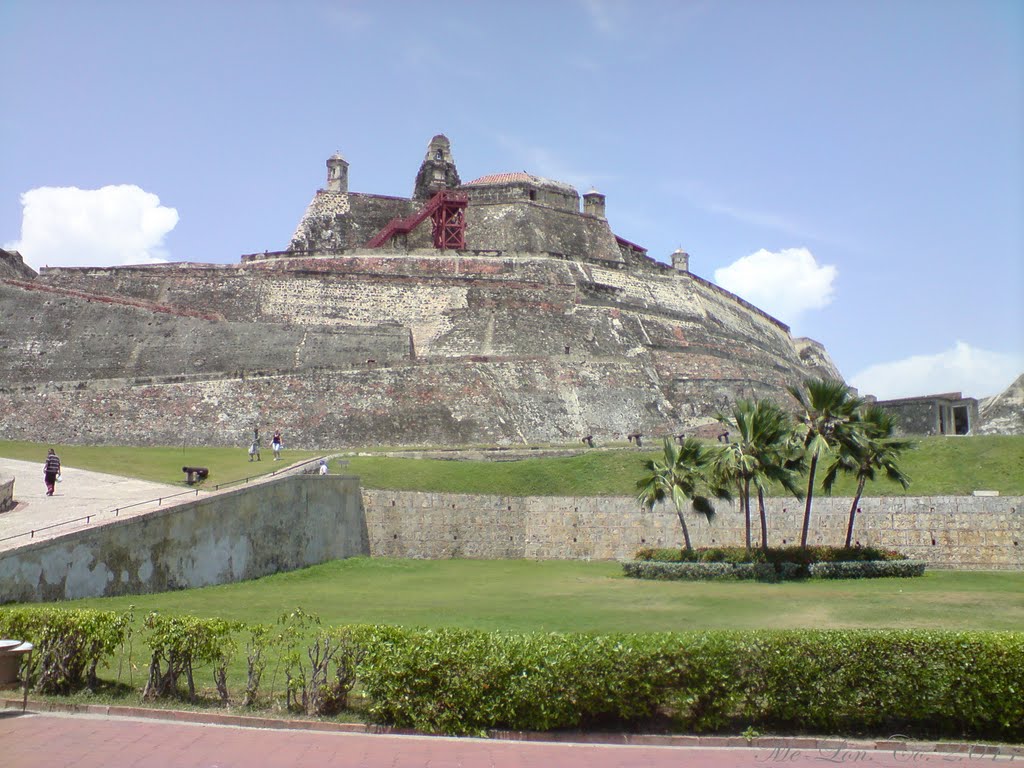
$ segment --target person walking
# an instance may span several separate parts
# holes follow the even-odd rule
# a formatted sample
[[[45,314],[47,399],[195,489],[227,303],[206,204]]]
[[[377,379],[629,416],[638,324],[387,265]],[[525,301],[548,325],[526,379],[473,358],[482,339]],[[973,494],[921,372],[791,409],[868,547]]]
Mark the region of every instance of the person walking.
[[[46,496],[54,496],[55,485],[60,475],[61,469],[61,462],[54,450],[50,447],[44,467],[44,481],[47,489]]]
[[[274,461],[280,460],[280,453],[282,448],[283,442],[280,431],[279,430],[274,432],[272,439],[271,445],[274,456]]]
[[[260,442],[259,429],[258,426],[254,428],[253,438],[248,451],[250,463],[255,460],[260,462]]]

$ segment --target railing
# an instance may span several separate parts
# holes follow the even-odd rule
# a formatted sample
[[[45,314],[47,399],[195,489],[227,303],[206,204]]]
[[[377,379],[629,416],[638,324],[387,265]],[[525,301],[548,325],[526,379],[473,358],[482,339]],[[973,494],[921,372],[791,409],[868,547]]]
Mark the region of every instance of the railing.
[[[86,525],[91,524],[91,519],[103,515],[112,513],[115,518],[119,516],[120,511],[155,503],[159,508],[164,500],[172,499],[187,495],[199,496],[200,490],[208,490],[217,491],[237,484],[247,484],[252,480],[274,477],[280,474],[291,473],[300,468],[314,463],[318,464],[323,457],[317,457],[269,473],[247,477],[213,485],[213,489],[203,488],[196,488],[125,505],[58,522],[32,529],[28,531],[0,538],[0,543],[23,537],[34,539],[35,533],[84,521]]]

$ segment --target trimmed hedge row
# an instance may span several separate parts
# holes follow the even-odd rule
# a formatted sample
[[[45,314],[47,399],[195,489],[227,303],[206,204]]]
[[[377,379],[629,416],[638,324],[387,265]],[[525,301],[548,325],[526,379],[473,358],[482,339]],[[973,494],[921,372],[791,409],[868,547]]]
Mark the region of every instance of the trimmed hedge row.
[[[888,577],[914,577],[923,575],[926,567],[926,562],[909,560],[815,563],[808,565],[788,562],[772,563],[667,562],[635,560],[622,562],[624,573],[629,577],[642,579],[691,581],[754,580],[765,582],[775,582],[807,578],[844,579]]]
[[[804,548],[797,546],[748,549],[741,547],[713,547],[688,550],[672,548],[643,548],[637,551],[634,559],[644,561],[673,562],[736,563],[793,563],[805,565],[828,562],[887,561],[906,560],[905,556],[894,550],[887,550],[874,547],[851,547],[811,546]]]
[[[1024,633],[848,630],[659,633],[638,635],[508,634],[458,629],[427,630],[382,626],[320,628],[318,619],[296,611],[272,629],[182,616],[180,621],[150,619],[149,635],[143,638],[153,659],[174,660],[180,670],[211,657],[218,689],[226,697],[228,660],[238,647],[248,648],[247,699],[255,693],[261,671],[269,662],[286,668],[288,701],[299,699],[306,712],[344,707],[347,690],[356,685],[374,721],[431,732],[480,735],[490,729],[635,728],[666,727],[683,732],[736,731],[748,726],[782,732],[807,732],[851,735],[903,733],[934,738],[1024,739]],[[40,669],[70,647],[75,669],[111,661],[115,650],[110,630],[124,615],[94,611],[70,611],[66,621],[53,609],[0,609],[0,633],[36,642]],[[187,638],[201,627],[207,638],[197,646]],[[80,639],[66,644],[63,634]]]
[[[897,561],[832,562],[818,563],[809,566],[809,574],[812,578],[835,579],[847,579],[889,577],[916,577],[924,575],[926,565],[925,561],[901,560]]]
[[[549,729],[596,726],[637,727],[668,717],[679,731],[712,731],[749,725],[776,730],[847,734],[904,732],[931,736],[1018,739],[1024,735],[1024,634],[910,631],[774,631],[592,636],[555,634],[506,635],[465,630],[409,630],[377,627],[364,629],[368,650],[361,682],[372,703],[371,714],[380,721],[421,730],[454,733],[480,733],[490,729]]]

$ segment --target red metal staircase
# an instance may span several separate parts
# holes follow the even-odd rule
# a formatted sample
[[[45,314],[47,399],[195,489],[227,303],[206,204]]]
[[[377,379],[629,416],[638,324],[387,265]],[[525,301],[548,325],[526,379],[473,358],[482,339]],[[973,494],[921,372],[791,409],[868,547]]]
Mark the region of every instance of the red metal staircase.
[[[439,190],[421,210],[405,218],[396,218],[391,221],[365,245],[369,248],[378,248],[398,236],[407,234],[428,218],[432,218],[434,248],[441,249],[463,250],[465,246],[465,210],[468,204],[468,196],[451,190]]]

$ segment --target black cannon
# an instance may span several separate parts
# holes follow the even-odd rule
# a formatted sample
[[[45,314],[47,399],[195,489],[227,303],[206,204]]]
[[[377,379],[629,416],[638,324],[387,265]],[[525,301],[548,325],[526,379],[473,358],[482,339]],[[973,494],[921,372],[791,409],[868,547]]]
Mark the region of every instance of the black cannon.
[[[186,466],[182,467],[182,471],[186,473],[186,480],[187,484],[191,485],[204,480],[209,476],[209,469],[204,467],[192,467]]]

